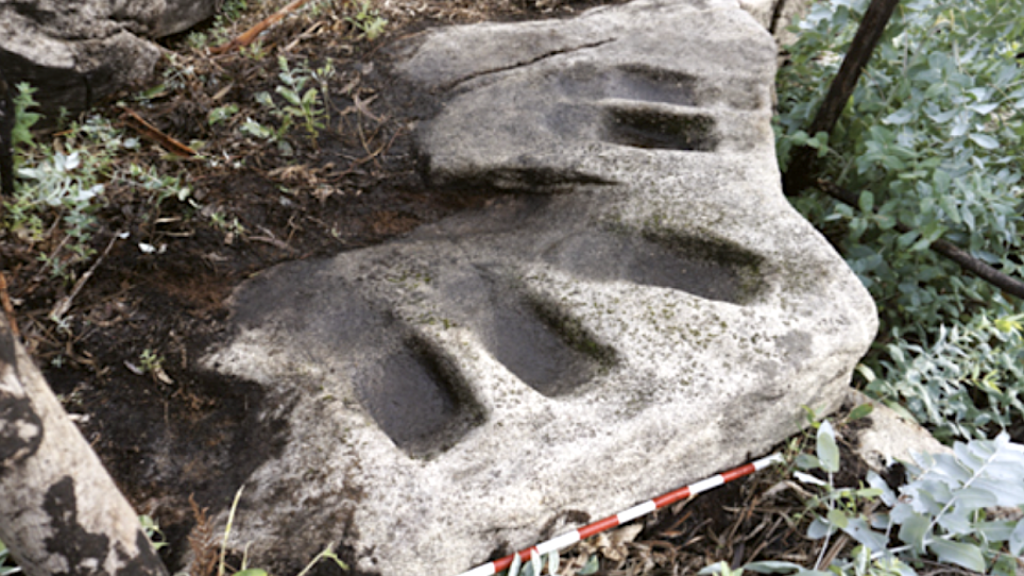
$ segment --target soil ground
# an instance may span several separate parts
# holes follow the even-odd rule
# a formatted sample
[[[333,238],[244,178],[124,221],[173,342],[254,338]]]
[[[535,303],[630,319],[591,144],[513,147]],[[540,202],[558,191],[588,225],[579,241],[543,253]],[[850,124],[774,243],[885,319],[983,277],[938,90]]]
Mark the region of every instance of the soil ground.
[[[6,231],[0,249],[18,327],[55,391],[136,509],[157,519],[170,543],[163,556],[173,570],[180,569],[190,531],[195,536],[197,508],[213,513],[230,505],[235,489],[274,450],[281,431],[255,420],[263,399],[254,387],[198,371],[193,364],[211,340],[223,336],[231,289],[251,275],[283,261],[322,257],[384,241],[481,201],[432,191],[424,186],[417,171],[409,123],[426,113],[420,98],[388,80],[388,45],[431,26],[478,21],[570,16],[595,3],[512,0],[400,0],[378,5],[389,22],[384,36],[369,41],[354,24],[352,5],[320,1],[321,8],[291,15],[263,34],[258,47],[214,56],[187,34],[161,41],[168,53],[160,71],[139,88],[161,87],[144,97],[131,93],[95,112],[115,122],[126,135],[156,136],[134,151],[119,151],[108,170],[105,198],[91,233],[92,256],[81,259],[66,251],[58,214],[50,214],[51,235],[30,241]],[[782,480],[777,473],[739,482],[647,520],[645,532],[601,547],[601,574],[683,574],[723,558],[735,565],[757,557],[814,563],[795,518],[801,506],[793,494],[764,498],[765,488]],[[281,82],[279,56],[292,67],[315,69],[333,61],[327,124],[315,136],[297,124],[276,143],[239,132],[247,117],[269,127],[281,126],[281,118],[253,98],[259,91],[273,94]],[[161,174],[178,175],[191,194],[185,201],[161,196],[119,175],[132,164],[154,167]],[[277,8],[280,2],[266,2],[229,21],[209,22],[197,29],[208,36],[233,37]],[[160,143],[159,133],[200,149],[199,157],[175,157]],[[222,122],[210,123],[210,112],[232,104],[238,109]],[[49,318],[56,305],[70,297],[71,306],[59,324]],[[63,264],[65,275],[54,277],[39,253]],[[588,549],[581,548],[565,557],[586,559]],[[48,135],[57,147],[65,145],[60,132]],[[156,130],[145,130],[133,114],[148,121]]]

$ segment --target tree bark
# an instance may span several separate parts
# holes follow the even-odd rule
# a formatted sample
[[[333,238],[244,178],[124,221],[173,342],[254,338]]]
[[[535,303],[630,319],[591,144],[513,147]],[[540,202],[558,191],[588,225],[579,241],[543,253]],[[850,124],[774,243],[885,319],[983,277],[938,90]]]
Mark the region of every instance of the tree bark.
[[[930,249],[948,258],[960,266],[963,270],[972,273],[1001,290],[1018,298],[1024,299],[1024,282],[1008,275],[983,262],[949,241],[939,238],[930,244]],[[858,208],[858,195],[844,189],[824,179],[817,179],[817,187],[827,194],[853,207]],[[895,228],[900,233],[910,232],[912,228],[896,221]]]
[[[869,60],[899,0],[872,0],[858,28],[850,47],[832,84],[807,131],[812,137],[819,132],[831,133],[838,119],[850,98],[863,69]],[[814,176],[817,171],[816,151],[806,146],[793,151],[787,172],[784,176],[784,189],[787,194],[794,195],[806,188],[814,185]]]
[[[167,576],[167,571],[153,550],[134,512],[76,427],[70,420],[40,373],[12,333],[7,321],[0,318],[0,538],[10,549],[14,558],[28,576],[71,575],[106,576]]]
[[[12,197],[14,193],[14,176],[12,132],[16,121],[13,99],[14,87],[8,84],[1,69],[0,72],[0,197]],[[3,217],[3,205],[0,201],[0,217]]]

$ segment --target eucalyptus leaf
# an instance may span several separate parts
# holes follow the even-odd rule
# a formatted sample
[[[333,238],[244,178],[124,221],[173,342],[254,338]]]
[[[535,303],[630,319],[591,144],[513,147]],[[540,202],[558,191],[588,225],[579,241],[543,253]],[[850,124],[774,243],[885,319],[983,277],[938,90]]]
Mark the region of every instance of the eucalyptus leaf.
[[[829,485],[828,483],[812,475],[804,473],[799,471],[795,471],[794,476],[797,480],[805,484],[824,487]]]
[[[842,528],[845,533],[864,546],[874,551],[878,551],[885,550],[888,543],[888,538],[886,534],[874,531],[868,523],[862,517],[856,517],[848,520],[847,525]]]
[[[847,417],[847,420],[852,422],[866,417],[873,412],[874,406],[870,403],[865,403],[857,406],[851,410]]]
[[[901,125],[906,123],[913,119],[914,114],[912,110],[908,109],[901,109],[887,116],[881,120],[884,124],[891,125]]]
[[[973,133],[969,135],[970,139],[980,146],[988,150],[993,150],[999,147],[999,141],[990,135],[982,133]]]
[[[785,561],[757,561],[743,565],[744,569],[762,574],[791,574],[804,569],[801,565]]]
[[[560,564],[560,555],[557,551],[553,551],[548,554],[547,559],[548,557],[547,568],[548,574],[553,576],[557,574]]]
[[[954,497],[958,506],[964,506],[972,510],[976,510],[982,508],[996,506],[999,500],[998,496],[987,490],[976,487],[968,487],[956,491]]]
[[[998,103],[987,102],[985,103],[975,104],[967,107],[979,114],[984,115],[988,115],[992,113],[999,105]]]
[[[839,450],[836,442],[834,429],[828,421],[824,421],[819,428],[817,434],[817,441],[816,448],[817,456],[821,464],[821,468],[826,472],[834,473],[838,471],[840,458]]]
[[[820,468],[821,464],[817,457],[804,453],[799,453],[794,461],[796,467],[802,470],[811,470]]]
[[[522,565],[523,564],[522,559],[518,552],[515,553],[512,561],[508,569],[506,576],[519,576]]]
[[[880,497],[885,505],[890,507],[894,506],[897,500],[896,495],[886,481],[873,470],[869,470],[866,475],[865,478],[869,486],[878,489],[880,492]]]
[[[1024,554],[1024,520],[1018,520],[1017,524],[1010,535],[1008,545],[1010,554],[1017,556]]]
[[[541,556],[535,548],[531,555],[529,564],[530,572],[530,576],[540,576],[543,568],[543,564]]]
[[[823,538],[834,530],[831,526],[819,518],[815,518],[808,527],[807,532],[807,537],[815,540]]]
[[[830,509],[827,514],[827,519],[830,524],[840,529],[845,529],[849,523],[850,519],[841,509]]]
[[[985,572],[985,560],[978,546],[970,544],[939,539],[931,542],[928,547],[938,558],[942,562],[951,563],[976,572]]]
[[[874,207],[874,196],[872,192],[868,191],[865,191],[861,193],[859,200],[859,206],[862,211],[868,213],[872,212]]]
[[[1015,528],[1018,527],[1019,522],[1003,521],[990,521],[978,523],[975,527],[976,532],[989,542],[1002,542],[1009,541]]]
[[[917,554],[923,554],[925,550],[925,538],[930,536],[929,525],[930,527],[930,518],[922,514],[915,513],[902,522],[898,535],[900,540],[906,544],[910,545]]]

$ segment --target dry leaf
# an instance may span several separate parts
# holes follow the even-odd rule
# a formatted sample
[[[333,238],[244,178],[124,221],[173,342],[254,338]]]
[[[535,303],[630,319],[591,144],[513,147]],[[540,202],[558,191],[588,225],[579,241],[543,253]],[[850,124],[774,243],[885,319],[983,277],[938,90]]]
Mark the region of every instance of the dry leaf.
[[[353,98],[354,104],[361,114],[379,123],[383,120],[381,118],[371,113],[369,109],[369,105],[376,100],[379,95],[376,94],[365,100],[361,100],[358,94],[355,94]]]
[[[152,371],[155,378],[166,385],[171,385],[175,383],[167,374],[159,364],[152,367]]]
[[[610,532],[609,539],[613,546],[619,546],[629,542],[633,542],[643,529],[643,525],[640,523],[634,523]]]

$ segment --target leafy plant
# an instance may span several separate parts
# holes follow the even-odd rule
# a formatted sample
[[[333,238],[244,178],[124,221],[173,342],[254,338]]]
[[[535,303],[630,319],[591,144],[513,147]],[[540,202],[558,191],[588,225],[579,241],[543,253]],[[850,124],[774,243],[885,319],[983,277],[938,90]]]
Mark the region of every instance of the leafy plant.
[[[247,117],[239,129],[242,133],[256,138],[270,140],[277,140],[281,135],[276,131],[266,126],[251,118]]]
[[[162,370],[162,365],[164,360],[164,356],[159,356],[150,349],[146,348],[141,352],[139,357],[140,365],[140,369],[147,373],[153,373],[158,370]]]
[[[830,237],[876,300],[882,322],[881,338],[866,362],[874,392],[911,401],[910,412],[938,428],[943,438],[978,436],[1006,424],[1008,414],[1020,412],[1018,397],[1024,390],[1019,368],[1024,346],[1019,336],[1001,336],[990,329],[996,318],[1012,318],[1024,311],[1019,304],[928,249],[940,237],[957,245],[1010,276],[1024,277],[1024,189],[1021,184],[1024,171],[1024,72],[1017,57],[1024,32],[1024,20],[1012,16],[1024,11],[1024,0],[913,0],[900,3],[833,133],[810,135],[803,131],[815,113],[866,9],[868,0],[827,0],[814,4],[798,28],[799,40],[790,49],[790,62],[778,75],[779,113],[775,121],[780,165],[786,170],[793,146],[809,145],[823,160],[824,178],[860,195],[856,209],[813,191],[793,200],[794,205]],[[932,409],[955,397],[958,405]],[[992,416],[983,415],[993,400]],[[897,230],[898,222],[911,231]]]
[[[371,0],[360,0],[358,10],[355,15],[346,18],[346,20],[362,33],[368,41],[373,41],[384,33],[388,20],[380,16],[379,12],[373,8]]]
[[[793,472],[796,479],[818,493],[806,503],[815,516],[808,528],[808,538],[824,540],[816,566],[810,569],[791,562],[767,561],[749,563],[743,567],[746,571],[804,576],[845,575],[911,575],[916,573],[913,567],[921,558],[934,557],[941,563],[958,566],[977,572],[1013,575],[1024,551],[1024,521],[992,519],[988,510],[995,507],[1018,508],[1024,506],[1024,446],[1011,442],[1004,432],[992,440],[975,439],[967,443],[956,442],[951,453],[915,455],[915,463],[906,463],[906,482],[894,490],[874,471],[867,474],[867,486],[844,488],[834,486],[834,474],[840,470],[840,456],[833,427],[826,420],[818,427],[815,455],[801,454],[795,461],[796,466],[808,472],[818,471],[819,477],[800,471]],[[840,531],[858,544],[848,557],[836,560],[829,566],[820,566],[830,539]],[[719,566],[709,566],[703,573],[722,572]],[[884,505],[887,511],[876,511]]]
[[[239,110],[238,104],[231,103],[211,109],[208,115],[208,124],[212,126],[222,121],[228,120],[236,114]]]
[[[880,517],[878,524],[889,533],[899,527],[898,537],[905,545],[888,552],[906,554],[914,558],[930,553],[941,561],[977,571],[992,570],[999,573],[1016,574],[1015,563],[1024,551],[1024,522],[1017,520],[991,520],[986,509],[995,507],[1018,508],[1024,505],[1024,452],[1021,445],[1010,442],[1007,434],[1002,433],[993,440],[973,440],[968,443],[955,443],[953,454],[920,455],[915,457],[916,464],[907,464],[908,483],[899,488],[899,497],[876,475],[869,475],[868,482],[882,491],[882,501],[891,508],[888,518]]]
[[[26,110],[34,104],[31,98],[32,88],[21,84],[18,107],[20,115],[15,139],[20,145],[16,151],[19,178],[14,195],[4,201],[6,216],[3,225],[16,239],[26,244],[40,246],[38,258],[46,263],[53,275],[71,279],[73,266],[91,257],[94,252],[89,243],[97,225],[95,211],[103,202],[108,182],[113,178],[120,184],[135,183],[155,192],[162,198],[166,196],[165,188],[171,184],[175,195],[188,194],[176,178],[157,177],[153,169],[144,170],[135,166],[125,174],[112,174],[115,159],[122,152],[135,150],[139,145],[138,139],[125,137],[110,121],[98,116],[91,116],[83,122],[75,122],[59,134],[61,139],[52,146],[36,146],[29,129],[39,116]]]
[[[33,238],[39,241],[43,237],[42,222],[33,212],[41,206],[48,206],[65,212],[64,218],[68,235],[76,241],[70,246],[83,257],[87,255],[86,243],[90,237],[89,230],[94,222],[90,214],[93,202],[104,190],[103,184],[95,183],[90,174],[78,170],[82,167],[80,151],[74,151],[69,154],[55,152],[51,158],[44,159],[33,167],[19,169],[19,177],[32,182],[17,191],[14,199],[8,206],[13,221],[26,223]]]
[[[886,345],[887,358],[878,362],[887,378],[880,377],[866,365],[859,366],[858,370],[866,382],[867,390],[891,399],[889,405],[921,423],[929,424],[938,438],[948,441],[956,437],[968,438],[981,436],[986,428],[994,426],[1004,429],[1024,417],[1024,404],[1021,399],[1024,374],[1024,317],[1024,313],[991,320],[984,314],[975,315],[969,322],[951,327],[940,326],[938,333],[928,344],[892,343]]]
[[[218,210],[214,210],[209,213],[210,221],[215,227],[222,231],[232,234],[240,235],[245,233],[245,228],[240,222],[238,218],[234,217],[229,221],[226,215],[222,212]]]
[[[324,128],[327,111],[324,103],[328,99],[327,82],[334,73],[333,64],[329,59],[322,68],[311,70],[308,66],[308,61],[297,67],[291,66],[283,55],[278,57],[279,72],[278,77],[281,82],[275,90],[286,102],[280,107],[267,92],[259,92],[254,98],[281,120],[281,127],[273,133],[276,138],[280,138],[297,121],[301,123],[312,138],[316,138],[320,130]],[[265,138],[271,135],[255,122],[247,121],[243,128],[247,133]],[[306,87],[312,79],[315,86]]]
[[[17,93],[13,99],[15,114],[15,124],[12,129],[11,138],[11,144],[16,150],[18,146],[32,147],[34,144],[31,129],[42,116],[31,109],[39,105],[32,97],[37,90],[25,82],[16,84]]]

